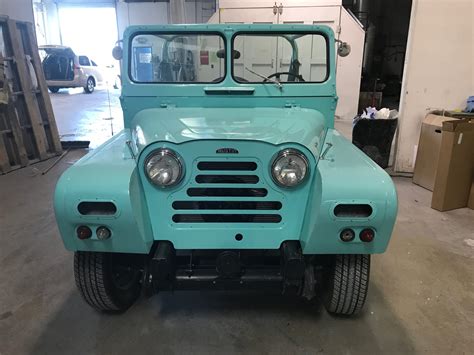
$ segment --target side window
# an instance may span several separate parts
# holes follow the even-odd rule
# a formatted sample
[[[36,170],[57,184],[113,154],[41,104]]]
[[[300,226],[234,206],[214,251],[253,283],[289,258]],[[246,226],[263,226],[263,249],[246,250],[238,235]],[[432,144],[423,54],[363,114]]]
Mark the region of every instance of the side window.
[[[98,67],[97,66],[97,65],[92,59],[91,62],[92,66]]]
[[[82,66],[91,66],[89,59],[87,56],[79,56],[79,64]]]

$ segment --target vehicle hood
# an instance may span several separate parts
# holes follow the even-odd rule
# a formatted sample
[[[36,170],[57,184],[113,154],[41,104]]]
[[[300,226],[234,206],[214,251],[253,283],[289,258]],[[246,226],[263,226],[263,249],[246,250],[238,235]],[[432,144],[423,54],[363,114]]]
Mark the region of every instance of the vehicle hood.
[[[166,141],[178,144],[194,140],[250,140],[261,141],[276,145],[287,143],[297,143],[305,146],[317,157],[319,153],[320,146],[325,134],[325,121],[323,116],[318,110],[304,109],[296,107],[287,108],[172,108],[162,108],[146,109],[138,112],[132,121],[131,132],[133,141],[139,153],[149,144],[160,141]]]

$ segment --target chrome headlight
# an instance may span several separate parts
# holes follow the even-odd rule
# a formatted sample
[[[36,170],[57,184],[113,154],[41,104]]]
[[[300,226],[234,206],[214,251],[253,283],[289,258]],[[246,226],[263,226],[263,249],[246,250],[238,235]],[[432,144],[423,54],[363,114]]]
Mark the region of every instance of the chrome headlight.
[[[184,174],[182,160],[180,156],[177,153],[170,149],[159,149],[150,153],[145,160],[145,172],[150,181],[154,184],[160,187],[169,187],[175,185],[180,182]]]
[[[286,149],[279,152],[273,162],[271,169],[271,174],[275,182],[279,185],[285,187],[294,187],[301,183],[305,178],[308,172],[309,165],[307,159],[303,153],[295,149]]]

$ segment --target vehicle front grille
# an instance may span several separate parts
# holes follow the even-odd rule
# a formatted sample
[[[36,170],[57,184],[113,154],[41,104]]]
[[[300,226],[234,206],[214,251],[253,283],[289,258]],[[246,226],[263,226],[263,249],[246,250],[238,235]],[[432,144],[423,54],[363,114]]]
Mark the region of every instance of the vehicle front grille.
[[[278,213],[283,206],[281,201],[269,198],[268,188],[263,179],[261,170],[257,162],[247,161],[209,161],[197,161],[191,180],[185,188],[186,200],[178,199],[172,202],[172,208],[175,214],[172,215],[172,222],[178,223],[282,223],[282,216]]]

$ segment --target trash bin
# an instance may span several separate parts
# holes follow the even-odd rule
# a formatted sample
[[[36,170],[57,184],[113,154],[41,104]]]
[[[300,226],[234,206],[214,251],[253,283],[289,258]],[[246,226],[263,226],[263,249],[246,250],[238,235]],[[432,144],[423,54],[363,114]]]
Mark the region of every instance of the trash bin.
[[[388,166],[393,137],[397,127],[398,122],[398,118],[393,119],[359,119],[353,128],[352,137],[352,143],[360,149],[382,168],[387,168]]]

